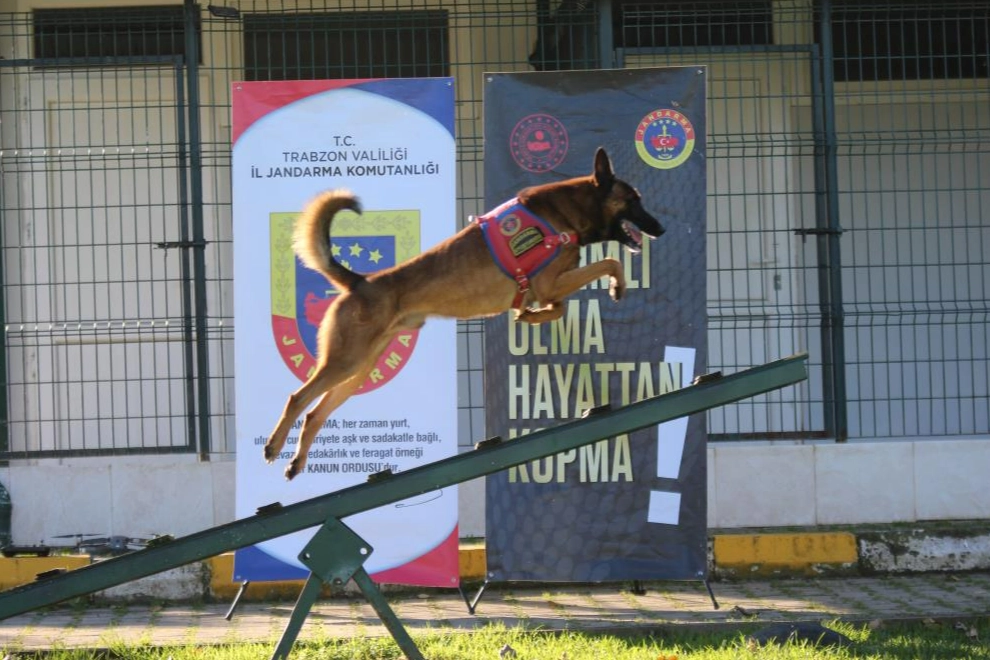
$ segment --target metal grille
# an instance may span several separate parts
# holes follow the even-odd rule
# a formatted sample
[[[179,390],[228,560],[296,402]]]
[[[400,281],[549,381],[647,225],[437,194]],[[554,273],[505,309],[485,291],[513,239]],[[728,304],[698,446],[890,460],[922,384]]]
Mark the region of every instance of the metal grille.
[[[990,7],[987,2],[952,2],[936,3],[903,2],[883,7],[842,2],[836,8],[832,43],[837,54],[856,53],[856,58],[836,59],[836,74],[855,72],[859,79],[835,86],[837,205],[843,228],[842,267],[850,435],[868,437],[931,436],[985,434],[990,430],[988,386],[990,336],[987,331],[990,272],[990,85],[988,78]],[[871,35],[886,35],[871,44]]]
[[[230,83],[234,80],[363,75],[453,75],[457,91],[458,212],[461,221],[483,210],[482,78],[484,72],[705,64],[709,72],[709,369],[731,372],[803,349],[812,355],[808,385],[711,412],[708,421],[713,438],[918,437],[988,433],[987,257],[990,252],[990,91],[988,87],[987,2],[846,2],[819,0],[644,2],[553,2],[409,1],[388,7],[362,2],[281,3],[249,0],[232,7],[183,4],[181,42],[173,19],[150,25],[141,9],[121,10],[76,30],[94,45],[101,29],[114,33],[110,51],[41,48],[36,38],[60,19],[68,30],[83,14],[0,13],[0,199],[4,380],[2,458],[133,452],[233,452],[232,251],[230,195]],[[465,446],[484,436],[481,322],[463,322],[458,335],[460,440]],[[957,39],[903,39],[922,25]],[[334,57],[341,45],[370,47],[358,57]],[[293,26],[292,35],[265,39],[278,26]]]
[[[773,393],[709,412],[709,437],[722,439],[823,437],[830,432],[826,418],[827,365],[823,359],[823,308],[818,289],[818,238],[796,234],[824,226],[826,219],[817,183],[823,185],[822,96],[812,83],[820,55],[817,48],[788,35],[800,27],[801,13],[778,13],[771,18],[770,2],[710,2],[692,6],[682,2],[659,11],[655,3],[625,3],[620,6],[621,35],[635,36],[631,48],[619,43],[622,66],[680,66],[704,63],[708,70],[708,272],[709,370],[732,372],[806,349],[810,354],[810,379],[805,385]],[[653,34],[656,46],[643,38]],[[765,43],[771,33],[775,43]]]
[[[144,56],[141,45],[153,33],[143,32],[133,55],[118,51],[112,56],[77,49],[65,57],[32,58],[32,35],[51,29],[51,14],[0,14],[0,131],[0,217],[3,229],[3,318],[5,330],[5,456],[191,451],[197,449],[191,392],[193,329],[188,311],[193,278],[183,251],[158,249],[187,232],[185,121],[181,109],[185,74],[180,56]],[[46,54],[61,52],[41,38],[33,43]],[[91,16],[72,15],[92,29]]]
[[[446,11],[403,11],[299,13],[295,14],[249,13],[244,15],[244,80],[284,80],[288,79],[435,77],[449,76],[449,58],[447,45],[448,19]]]
[[[773,44],[761,43],[769,3],[622,3],[618,7],[620,26],[620,57],[626,66],[704,63],[709,67],[709,310],[710,368],[734,370],[795,349],[810,351],[813,374],[806,388],[710,412],[712,437],[919,437],[988,433],[987,295],[990,200],[990,86],[987,81],[989,6],[984,2],[907,2],[773,2]],[[682,26],[692,34],[670,36],[671,26]]]

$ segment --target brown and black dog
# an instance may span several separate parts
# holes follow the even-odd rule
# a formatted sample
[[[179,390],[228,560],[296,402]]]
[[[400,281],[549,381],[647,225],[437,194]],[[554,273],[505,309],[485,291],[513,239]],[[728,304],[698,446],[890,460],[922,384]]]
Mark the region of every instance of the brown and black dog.
[[[530,278],[510,275],[511,269],[495,260],[481,222],[473,223],[445,241],[403,263],[366,276],[348,270],[332,257],[329,230],[335,214],[345,208],[360,213],[359,201],[347,191],[328,191],[311,202],[298,219],[294,232],[294,249],[304,265],[323,274],[340,292],[327,309],[318,331],[318,363],[311,377],[291,396],[263,451],[269,464],[278,456],[296,419],[320,396],[320,400],[305,417],[295,453],[284,473],[288,480],[302,472],[310,446],[324,421],[362,385],[392,337],[401,331],[420,328],[429,316],[465,319],[495,315],[516,307],[517,320],[532,323],[548,322],[563,316],[566,297],[599,278],[610,277],[610,296],[617,301],[623,297],[626,287],[621,262],[608,258],[579,267],[580,246],[613,239],[638,252],[645,234],[654,238],[665,232],[659,221],[643,208],[639,191],[615,176],[609,156],[600,147],[596,153],[591,175],[525,188],[514,201],[521,215],[535,214],[542,229],[519,231],[515,214],[507,220],[494,219],[502,234],[515,234],[516,241],[509,250],[517,254],[533,248],[553,256]],[[536,243],[531,239],[555,232],[553,243]]]

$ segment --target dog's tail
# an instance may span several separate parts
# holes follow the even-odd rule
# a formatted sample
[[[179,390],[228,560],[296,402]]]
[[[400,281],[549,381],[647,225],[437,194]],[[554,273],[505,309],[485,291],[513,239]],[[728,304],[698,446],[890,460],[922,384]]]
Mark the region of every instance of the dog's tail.
[[[308,205],[296,222],[293,234],[293,249],[304,265],[323,274],[329,281],[341,290],[350,290],[365,277],[348,269],[333,258],[330,240],[330,227],[335,215],[340,211],[346,209],[361,214],[361,207],[359,201],[353,194],[345,190],[335,190],[322,193]]]

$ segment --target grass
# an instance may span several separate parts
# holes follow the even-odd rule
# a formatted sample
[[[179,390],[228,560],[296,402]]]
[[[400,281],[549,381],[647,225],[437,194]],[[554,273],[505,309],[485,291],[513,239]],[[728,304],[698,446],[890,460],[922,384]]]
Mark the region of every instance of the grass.
[[[516,660],[934,660],[990,660],[990,618],[965,624],[976,631],[976,638],[948,624],[885,625],[878,628],[834,622],[827,626],[853,640],[850,646],[818,648],[804,641],[758,647],[748,642],[745,633],[738,631],[692,631],[672,629],[661,636],[612,635],[581,632],[550,634],[493,626],[469,633],[451,634],[427,634],[414,636],[420,650],[428,660],[497,660],[506,643],[516,652]],[[244,644],[227,646],[194,646],[163,648],[117,645],[101,654],[102,658],[128,660],[252,660],[269,658],[274,648],[270,645]],[[298,643],[291,654],[292,660],[401,660],[403,656],[391,638],[357,638],[339,641]],[[92,651],[57,649],[34,655],[24,653],[10,656],[19,660],[90,660],[95,657]]]

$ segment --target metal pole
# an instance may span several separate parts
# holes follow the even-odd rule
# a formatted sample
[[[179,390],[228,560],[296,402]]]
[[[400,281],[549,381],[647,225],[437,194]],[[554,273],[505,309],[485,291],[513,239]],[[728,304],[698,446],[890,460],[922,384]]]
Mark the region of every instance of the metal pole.
[[[599,66],[603,69],[610,69],[616,67],[616,61],[614,47],[613,30],[613,13],[612,0],[599,0],[597,4],[598,6],[598,33],[599,55]]]
[[[821,15],[823,115],[825,141],[825,176],[828,199],[827,210],[828,230],[825,237],[828,247],[829,314],[830,318],[832,370],[832,396],[834,404],[834,436],[837,442],[845,442],[848,438],[848,423],[846,393],[844,336],[844,319],[840,246],[841,232],[838,204],[837,144],[835,118],[834,57],[832,41],[832,0],[821,0]]]
[[[823,419],[827,436],[835,438],[835,434],[834,364],[832,341],[828,244],[826,239],[829,223],[828,216],[829,212],[828,183],[825,164],[826,158],[825,107],[820,49],[813,44],[811,54],[812,82],[812,117],[814,141],[815,221],[813,236],[815,241],[820,320],[820,336],[822,356]],[[801,239],[807,241],[808,232],[804,231]]]
[[[195,315],[197,370],[199,435],[198,447],[201,460],[208,460],[211,446],[210,419],[211,418],[206,286],[205,243],[203,221],[202,162],[202,148],[199,83],[199,38],[197,28],[198,5],[192,0],[185,0],[185,50],[187,71],[189,120],[190,191],[192,222],[193,271],[195,294]]]
[[[185,80],[183,62],[177,62],[175,66],[176,78],[176,115],[177,126],[179,215],[180,245],[179,251],[180,267],[181,295],[184,381],[185,381],[186,430],[189,449],[195,449],[197,445],[196,402],[196,389],[194,359],[194,349],[195,335],[193,329],[193,323],[190,256],[187,247],[189,243],[189,207],[188,178],[189,174],[186,126]]]
[[[0,231],[0,331],[2,338],[2,344],[0,344],[0,454],[10,451],[8,408],[7,402],[8,398],[7,365],[7,341],[5,311],[5,281],[4,276],[5,270],[3,257],[4,253],[3,244],[3,235]],[[4,206],[3,186],[0,184],[0,228],[6,226],[3,210]],[[2,158],[0,158],[0,180],[2,180],[3,168]],[[7,461],[0,461],[0,465],[7,466]]]

